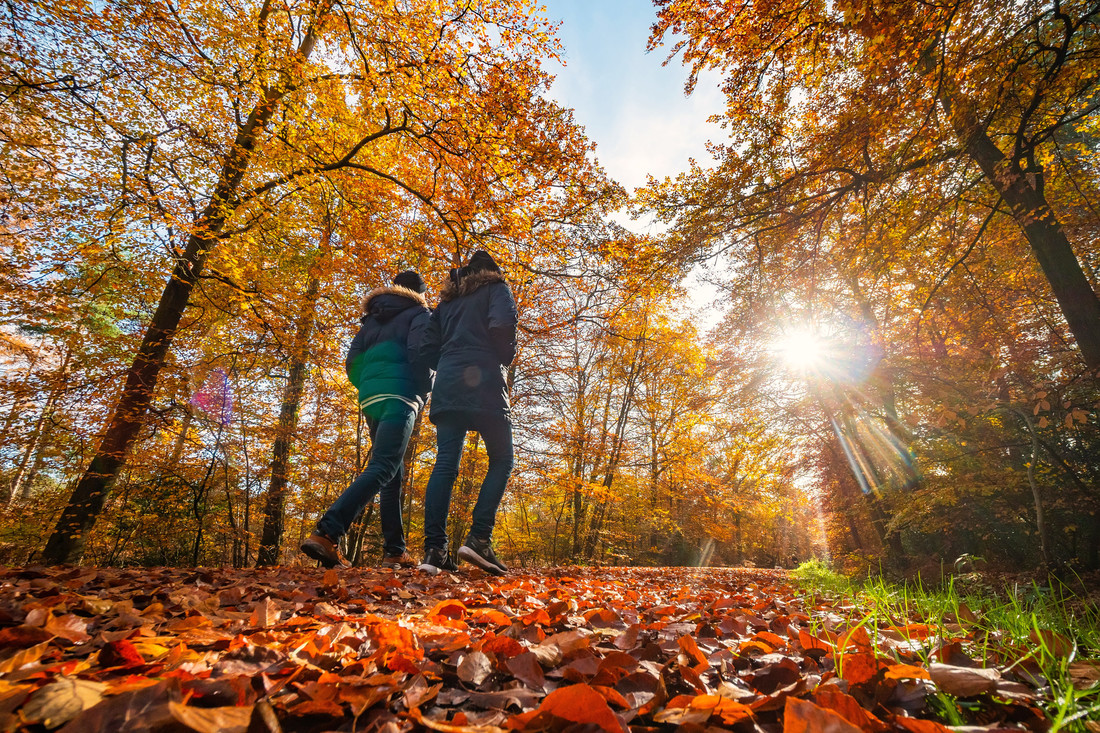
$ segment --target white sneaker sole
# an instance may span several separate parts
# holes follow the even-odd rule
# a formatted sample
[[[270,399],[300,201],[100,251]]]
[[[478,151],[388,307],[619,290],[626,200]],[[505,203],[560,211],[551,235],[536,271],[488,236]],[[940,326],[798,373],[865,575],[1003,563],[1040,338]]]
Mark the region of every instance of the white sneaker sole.
[[[421,563],[417,568],[418,570],[429,574],[434,576],[439,574],[443,571],[441,568],[425,563]]]
[[[505,574],[502,569],[481,556],[476,551],[464,545],[459,548],[457,554],[458,558],[466,561],[477,566],[489,574],[497,576],[501,576]]]

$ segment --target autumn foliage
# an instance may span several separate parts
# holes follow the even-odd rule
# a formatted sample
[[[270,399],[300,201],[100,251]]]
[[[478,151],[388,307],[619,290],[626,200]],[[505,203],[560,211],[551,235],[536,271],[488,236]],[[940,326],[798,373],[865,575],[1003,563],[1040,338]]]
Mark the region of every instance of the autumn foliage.
[[[125,566],[299,566],[298,546],[320,514],[365,464],[370,446],[341,363],[364,292],[409,266],[423,272],[434,300],[449,268],[482,247],[502,262],[520,309],[519,354],[509,374],[518,457],[494,541],[509,565],[785,565],[818,556],[850,569],[934,570],[969,562],[1078,571],[1100,568],[1100,436],[1097,417],[1098,128],[1100,21],[1095,3],[972,1],[929,6],[904,2],[657,2],[652,44],[700,83],[720,83],[728,101],[713,161],[629,194],[606,175],[573,112],[552,99],[546,62],[561,53],[552,25],[530,1],[245,2],[11,2],[0,8],[0,356],[0,561]],[[424,488],[434,457],[433,426],[420,422],[405,457],[404,517],[411,550],[419,551]],[[452,541],[461,542],[486,454],[472,435],[455,489]],[[380,552],[372,506],[344,543],[356,566],[372,565]],[[717,287],[712,329],[692,319],[689,271]],[[637,235],[611,218],[629,207],[668,226],[661,234]],[[817,361],[799,366],[782,344],[813,332]]]

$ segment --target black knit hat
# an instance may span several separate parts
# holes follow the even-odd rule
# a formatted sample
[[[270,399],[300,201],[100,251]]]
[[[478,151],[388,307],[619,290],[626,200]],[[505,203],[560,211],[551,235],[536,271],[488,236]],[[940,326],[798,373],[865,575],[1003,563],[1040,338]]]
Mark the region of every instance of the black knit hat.
[[[395,276],[392,281],[394,285],[400,286],[421,294],[426,293],[426,285],[423,279],[416,271],[410,270],[406,270]]]
[[[487,252],[483,250],[477,250],[472,255],[465,269],[469,273],[484,271],[492,271],[501,272],[501,269],[491,255]]]

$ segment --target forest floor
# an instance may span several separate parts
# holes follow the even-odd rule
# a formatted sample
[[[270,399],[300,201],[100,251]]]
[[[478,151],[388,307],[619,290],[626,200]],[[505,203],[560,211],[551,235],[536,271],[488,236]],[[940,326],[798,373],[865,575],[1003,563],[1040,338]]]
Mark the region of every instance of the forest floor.
[[[1053,702],[1042,654],[982,628],[978,614],[965,607],[934,619],[888,617],[844,597],[823,597],[796,588],[788,571],[726,568],[565,568],[493,579],[473,570],[431,577],[412,571],[380,569],[106,569],[69,567],[0,569],[0,731],[182,731],[258,733],[265,731],[368,731],[623,730],[896,731],[1051,729]],[[1100,662],[1074,660],[1071,681],[1083,689],[1100,681]],[[1038,629],[1042,650],[1067,641],[1055,632]],[[1081,715],[1072,727],[1099,731]]]

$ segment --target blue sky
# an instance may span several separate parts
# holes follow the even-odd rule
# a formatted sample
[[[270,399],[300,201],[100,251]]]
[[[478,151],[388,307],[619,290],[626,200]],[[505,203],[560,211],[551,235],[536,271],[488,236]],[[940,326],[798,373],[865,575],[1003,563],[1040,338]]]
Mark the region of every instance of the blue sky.
[[[705,140],[721,138],[718,126],[705,122],[708,116],[722,110],[723,100],[711,77],[700,81],[692,96],[685,98],[682,88],[688,72],[677,60],[665,67],[661,66],[668,53],[666,47],[647,54],[645,48],[656,11],[649,0],[544,0],[549,19],[562,22],[558,34],[564,46],[566,66],[550,65],[549,70],[558,75],[550,95],[576,112],[576,118],[597,145],[597,156],[609,174],[629,189],[646,184],[646,174],[662,177],[684,170],[692,156],[703,165],[711,161],[705,149]]]

